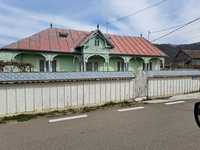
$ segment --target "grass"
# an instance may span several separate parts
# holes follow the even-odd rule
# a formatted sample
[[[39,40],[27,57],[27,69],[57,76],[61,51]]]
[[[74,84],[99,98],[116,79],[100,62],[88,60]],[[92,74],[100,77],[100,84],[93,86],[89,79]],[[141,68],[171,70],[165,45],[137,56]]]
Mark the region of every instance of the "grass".
[[[13,121],[19,122],[23,122],[28,121],[32,119],[35,119],[39,117],[51,117],[67,115],[73,114],[84,113],[93,111],[103,109],[117,107],[127,107],[134,106],[138,103],[134,101],[128,102],[130,101],[123,101],[125,102],[121,102],[117,103],[113,102],[106,103],[102,105],[98,106],[84,107],[80,108],[76,108],[72,109],[72,108],[64,110],[56,111],[47,112],[43,113],[27,114],[22,114],[0,118],[0,124],[2,124]]]

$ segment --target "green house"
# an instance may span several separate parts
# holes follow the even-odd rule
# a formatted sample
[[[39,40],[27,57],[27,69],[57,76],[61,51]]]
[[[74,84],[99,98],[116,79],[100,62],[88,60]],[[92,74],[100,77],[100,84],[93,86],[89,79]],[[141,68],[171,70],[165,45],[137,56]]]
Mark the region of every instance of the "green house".
[[[31,36],[10,44],[0,49],[0,71],[7,72],[20,72],[24,71],[39,72],[70,72],[89,71],[93,72],[102,71],[125,71],[138,72],[144,70],[160,70],[160,68],[164,63],[164,58],[166,55],[148,41],[142,37],[120,36],[121,35],[106,34],[102,33],[99,29],[90,32],[86,31],[80,31],[68,29],[49,28],[42,31]]]

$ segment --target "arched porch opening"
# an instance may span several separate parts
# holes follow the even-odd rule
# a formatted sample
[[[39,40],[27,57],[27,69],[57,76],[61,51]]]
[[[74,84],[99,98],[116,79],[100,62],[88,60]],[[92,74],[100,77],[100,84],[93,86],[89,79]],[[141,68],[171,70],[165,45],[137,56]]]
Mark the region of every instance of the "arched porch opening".
[[[124,68],[126,68],[125,63],[123,58],[119,56],[112,56],[111,58],[110,56],[109,63],[109,71],[114,71],[123,72],[127,69]]]
[[[78,58],[78,57],[70,55],[58,55],[54,57],[52,63],[52,71],[54,72],[58,71],[59,72],[76,72],[80,71],[80,62]]]
[[[14,58],[15,61],[16,59],[16,62],[20,63],[24,63],[31,64],[32,66],[31,71],[34,72],[44,72],[46,67],[45,57],[44,56],[40,54],[30,53],[21,53],[17,55]]]
[[[152,70],[156,71],[160,70],[162,64],[162,60],[159,58],[152,58],[152,60],[151,58],[149,62],[149,66],[148,70]]]
[[[131,58],[129,62],[129,71],[137,73],[145,69],[145,64],[143,59],[139,57],[133,57],[135,58]]]
[[[105,58],[101,56],[97,55],[95,55],[90,57],[89,57],[86,64],[86,71],[91,72],[105,71],[106,70],[105,67]]]

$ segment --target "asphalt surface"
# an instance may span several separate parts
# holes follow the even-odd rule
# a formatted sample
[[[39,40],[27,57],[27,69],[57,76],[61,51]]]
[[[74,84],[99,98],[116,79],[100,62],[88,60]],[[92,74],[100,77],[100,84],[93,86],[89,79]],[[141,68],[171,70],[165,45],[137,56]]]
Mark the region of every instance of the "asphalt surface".
[[[194,102],[199,100],[192,100],[184,103],[174,105],[156,104],[149,104],[143,105],[144,109],[125,112],[118,112],[116,108],[88,113],[88,118],[84,118],[75,120],[70,120],[62,122],[48,123],[48,118],[42,118],[20,123],[16,123],[0,124],[0,150],[174,150],[198,150],[200,147],[200,128],[197,127],[194,121],[193,114],[193,108]]]

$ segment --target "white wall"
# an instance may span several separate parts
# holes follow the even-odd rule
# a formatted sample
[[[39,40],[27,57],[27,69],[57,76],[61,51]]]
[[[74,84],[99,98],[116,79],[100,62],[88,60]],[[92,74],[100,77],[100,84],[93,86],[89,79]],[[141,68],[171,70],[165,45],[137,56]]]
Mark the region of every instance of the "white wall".
[[[187,77],[166,77],[164,78],[149,78],[148,83],[148,98],[152,98],[167,97],[176,95],[180,94],[184,94],[192,92],[196,92],[200,90],[200,80],[199,78]]]
[[[134,80],[126,79],[128,80],[122,80],[88,81],[71,82],[55,83],[50,83],[20,84],[16,84],[0,85],[0,115],[7,115],[28,112],[39,112],[53,110],[63,109],[66,107],[80,107],[85,106],[98,105],[113,101],[114,102],[118,102],[133,99],[135,94],[134,93],[135,84]]]
[[[155,98],[173,96],[173,95],[182,94],[199,91],[200,87],[200,79],[191,77],[177,77],[153,78],[149,78],[147,83],[145,78],[141,77],[142,78],[137,77],[136,79],[114,80],[87,81],[70,82],[42,83],[18,84],[0,84],[0,116],[16,114],[28,112],[40,112],[53,110],[57,110],[67,108],[71,108],[87,106],[98,105],[104,104],[110,102],[119,102],[134,99],[138,97],[148,96],[148,98]]]
[[[161,64],[160,60],[153,60],[152,63],[152,70],[155,71],[159,71],[160,69]]]

